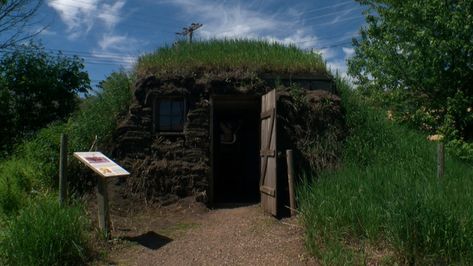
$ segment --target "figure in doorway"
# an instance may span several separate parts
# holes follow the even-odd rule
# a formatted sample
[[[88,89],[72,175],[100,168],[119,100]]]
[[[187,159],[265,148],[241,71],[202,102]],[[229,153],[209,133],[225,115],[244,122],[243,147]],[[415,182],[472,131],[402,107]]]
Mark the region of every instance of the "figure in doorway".
[[[221,129],[220,138],[220,142],[221,144],[230,145],[235,144],[237,141],[237,133],[238,131],[241,127],[242,122],[240,119],[239,121],[233,120],[229,120],[225,121],[221,121],[220,124],[220,131]]]

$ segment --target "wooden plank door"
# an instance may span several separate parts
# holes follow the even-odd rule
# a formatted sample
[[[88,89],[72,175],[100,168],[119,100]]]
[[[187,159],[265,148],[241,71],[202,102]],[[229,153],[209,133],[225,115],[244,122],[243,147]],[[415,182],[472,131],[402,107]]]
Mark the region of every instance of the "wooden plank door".
[[[262,96],[261,105],[261,147],[260,154],[261,162],[260,166],[261,168],[260,183],[261,203],[264,210],[269,213],[276,216],[277,214],[277,179],[276,136],[276,90],[273,90]]]

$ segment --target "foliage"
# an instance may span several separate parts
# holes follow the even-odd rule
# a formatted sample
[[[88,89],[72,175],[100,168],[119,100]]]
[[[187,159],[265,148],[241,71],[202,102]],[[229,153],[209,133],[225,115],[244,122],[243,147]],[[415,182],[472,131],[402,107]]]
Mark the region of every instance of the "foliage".
[[[61,208],[57,203],[56,198],[50,195],[49,191],[57,187],[59,141],[61,133],[66,133],[69,137],[69,152],[88,150],[95,135],[99,136],[97,144],[101,145],[110,140],[112,133],[116,126],[117,116],[126,110],[131,98],[130,81],[126,73],[112,73],[101,85],[102,91],[96,95],[85,100],[81,109],[75,113],[67,122],[57,122],[39,131],[33,136],[17,146],[12,156],[0,163],[0,265],[83,265],[88,253],[86,236],[87,226],[86,216],[83,211],[83,207],[78,204]],[[70,157],[69,176],[75,176],[69,180],[72,186],[77,186],[81,168]]]
[[[340,250],[353,253],[354,257],[339,258],[347,261],[338,261],[337,264],[350,264],[353,259],[377,264],[382,256],[389,261],[396,260],[402,264],[448,264],[463,263],[470,264],[473,260],[471,251],[473,247],[473,216],[470,210],[473,208],[473,195],[470,189],[473,185],[471,174],[473,167],[446,155],[446,176],[440,180],[436,178],[436,146],[426,141],[424,136],[386,120],[385,113],[378,109],[369,107],[362,97],[347,89],[343,93],[344,106],[347,110],[347,121],[350,132],[345,144],[343,167],[335,171],[327,171],[321,174],[318,179],[298,186],[298,197],[303,220],[306,227],[306,243],[310,251],[323,260]]]
[[[22,202],[35,191],[47,191],[57,186],[59,143],[61,133],[66,133],[69,137],[69,152],[88,150],[95,136],[98,135],[98,146],[110,140],[112,133],[116,126],[117,116],[126,109],[131,99],[128,76],[124,73],[113,73],[101,84],[102,92],[85,100],[83,108],[75,113],[67,122],[54,123],[39,131],[32,137],[17,146],[12,157],[0,163],[0,193],[6,190],[10,193],[0,194],[0,207],[4,212],[15,213],[23,206]],[[72,186],[78,184],[77,178],[79,167],[70,157],[69,175],[77,175],[71,182]]]
[[[349,62],[349,72],[355,79],[364,93],[384,103],[393,110],[397,119],[433,133],[439,132],[445,134],[448,141],[454,140],[470,147],[470,152],[462,153],[463,157],[473,159],[472,146],[473,134],[472,106],[473,98],[473,2],[464,0],[456,1],[430,0],[413,1],[371,0],[357,0],[367,8],[365,12],[367,24],[361,31],[361,39],[354,41],[355,55]]]
[[[113,131],[116,127],[118,117],[128,110],[132,95],[131,92],[131,79],[126,72],[114,72],[108,76],[106,80],[102,81],[99,85],[101,92],[96,95],[89,98],[83,103],[82,110],[74,114],[68,123],[68,131],[70,131],[72,147],[77,150],[82,150],[89,149],[96,135],[98,138],[98,145],[105,145],[110,139]]]
[[[282,73],[313,72],[323,74],[327,74],[325,64],[320,54],[305,52],[293,46],[286,46],[279,44],[262,41],[244,40],[213,40],[209,41],[192,42],[192,44],[181,42],[174,46],[161,48],[155,52],[140,57],[135,68],[139,76],[144,76],[152,74],[159,76],[168,75],[177,75],[189,76],[201,71],[215,72],[238,71],[242,73],[270,73],[275,72]]]
[[[77,93],[86,93],[90,88],[88,74],[83,70],[84,66],[82,61],[77,57],[66,57],[61,54],[49,55],[41,46],[32,44],[22,46],[11,52],[6,53],[0,61],[0,116],[3,124],[0,130],[0,148],[6,149],[11,148],[13,143],[56,120],[64,119],[77,108],[78,101]]]
[[[3,265],[83,265],[86,258],[87,250],[87,233],[88,223],[82,206],[78,204],[73,204],[70,206],[61,207],[55,197],[48,196],[46,197],[38,197],[31,201],[29,206],[21,210],[20,214],[9,222],[2,238],[0,238],[0,263]]]

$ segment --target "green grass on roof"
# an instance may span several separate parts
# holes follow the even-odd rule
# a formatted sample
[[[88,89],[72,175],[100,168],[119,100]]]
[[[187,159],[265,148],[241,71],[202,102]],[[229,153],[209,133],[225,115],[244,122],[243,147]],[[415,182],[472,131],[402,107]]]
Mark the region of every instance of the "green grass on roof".
[[[303,51],[294,46],[287,46],[273,42],[250,40],[211,40],[209,41],[201,41],[190,44],[185,42],[180,42],[173,47],[167,47],[161,48],[154,52],[141,56],[136,64],[135,69],[138,76],[155,75],[160,76],[186,75],[198,72],[229,72],[234,71],[243,72],[266,73],[297,74],[295,73],[327,75],[326,66],[320,54]]]

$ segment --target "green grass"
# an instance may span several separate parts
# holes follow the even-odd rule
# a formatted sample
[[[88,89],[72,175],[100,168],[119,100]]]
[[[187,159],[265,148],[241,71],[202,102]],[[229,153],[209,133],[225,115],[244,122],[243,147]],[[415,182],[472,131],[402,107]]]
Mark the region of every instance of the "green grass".
[[[330,256],[342,248],[348,254],[354,254],[356,260],[374,257],[372,250],[363,247],[368,246],[383,247],[386,261],[396,260],[401,263],[442,263],[473,263],[473,166],[446,155],[446,175],[440,181],[436,177],[436,144],[427,142],[425,136],[385,120],[386,114],[382,110],[369,108],[363,100],[345,87],[343,95],[344,104],[347,111],[347,121],[351,132],[345,144],[343,166],[338,170],[325,172],[315,181],[306,181],[298,187],[298,198],[306,229],[306,243],[309,250],[323,261],[328,260],[331,264],[350,263],[354,256],[344,257]]]
[[[206,71],[210,73],[228,72],[229,71],[240,73],[272,73],[276,72],[281,74],[288,73],[312,73],[327,74],[325,63],[319,54],[313,53],[305,52],[293,46],[287,46],[280,44],[265,41],[245,40],[212,40],[208,41],[201,41],[190,44],[184,42],[180,42],[174,47],[167,47],[161,48],[154,52],[140,57],[135,68],[138,76],[154,75],[161,76],[188,76],[200,72]]]
[[[85,100],[81,109],[76,112],[68,121],[56,122],[41,130],[32,137],[17,146],[12,156],[0,162],[0,264],[5,263],[12,265],[81,265],[87,253],[86,243],[82,236],[85,230],[85,214],[80,210],[80,206],[75,206],[60,208],[54,195],[57,189],[58,181],[59,142],[61,133],[66,133],[69,137],[69,155],[76,151],[84,151],[88,150],[95,136],[98,135],[98,145],[101,149],[109,142],[116,127],[117,117],[127,109],[131,100],[130,79],[123,73],[115,73],[102,83],[103,91],[97,95]],[[76,192],[80,186],[88,181],[82,179],[81,171],[85,170],[70,155],[69,172],[70,192]]]
[[[83,265],[87,258],[87,238],[88,222],[85,216],[83,208],[79,205],[73,205],[66,207],[61,207],[58,203],[56,197],[45,196],[47,197],[39,197],[27,207],[21,210],[18,216],[9,221],[7,228],[0,237],[0,264],[5,265]]]

